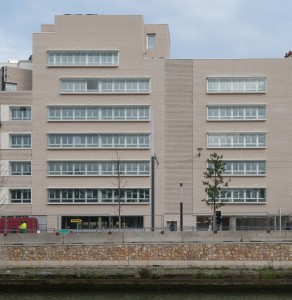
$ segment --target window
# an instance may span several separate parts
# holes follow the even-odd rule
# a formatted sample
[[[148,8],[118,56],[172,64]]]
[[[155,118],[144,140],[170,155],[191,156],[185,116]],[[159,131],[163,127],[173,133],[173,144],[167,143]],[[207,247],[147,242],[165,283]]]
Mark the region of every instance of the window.
[[[12,92],[16,91],[17,89],[17,84],[11,83],[5,83],[5,91]]]
[[[11,120],[31,120],[31,107],[10,107],[11,115]]]
[[[11,134],[10,136],[11,148],[31,148],[31,135],[29,134]]]
[[[244,176],[242,175],[253,176],[264,175],[266,174],[266,170],[265,161],[224,161],[225,165],[225,170],[224,175],[229,175]]]
[[[149,148],[149,134],[88,134],[90,135],[82,134],[48,134],[48,147],[51,148],[112,148],[116,147],[125,148]]]
[[[208,77],[207,80],[207,92],[210,93],[265,93],[265,77],[226,77]]]
[[[31,175],[31,162],[10,162],[10,174],[13,175]]]
[[[208,144],[208,148],[265,148],[266,144],[265,137],[265,133],[208,133],[207,144]]]
[[[112,120],[113,118],[113,110],[110,108],[105,107],[101,108],[101,118],[104,120]]]
[[[73,204],[77,203],[79,204],[102,203],[117,203],[118,195],[118,189],[48,189],[48,202],[53,204],[56,203],[64,203]],[[150,198],[150,194],[149,189],[123,189],[122,191],[121,198],[122,202],[129,203],[149,203]]]
[[[264,188],[258,188],[254,189],[250,188],[230,188],[226,189],[222,189],[221,191],[220,200],[225,203],[237,203],[242,204],[242,203],[246,204],[255,203],[266,203],[266,192]]]
[[[107,176],[105,175],[115,176],[118,174],[117,167],[117,161],[60,161],[49,161],[48,164],[48,175],[57,175],[66,176],[70,175],[75,176]],[[132,175],[139,176],[150,176],[150,165],[149,161],[142,162],[140,161],[119,161],[120,169],[120,173],[124,176],[128,176]],[[22,175],[21,173],[17,175]],[[29,173],[25,175],[30,175]]]
[[[221,106],[212,105],[207,107],[208,111],[207,117],[208,116],[208,121],[213,120],[231,120],[235,121],[238,120],[265,120],[265,106],[229,106],[231,105]]]
[[[61,78],[61,93],[65,94],[66,93],[92,93],[111,94],[118,93],[129,94],[133,93],[137,94],[142,93],[150,93],[150,78],[144,78],[120,79],[116,78],[112,79],[90,78],[71,79],[67,78]]]
[[[156,36],[155,34],[147,34],[147,49],[153,49],[155,48]]]
[[[13,203],[18,204],[22,204],[31,203],[31,190],[29,189],[11,189],[10,192],[10,202]]]
[[[107,66],[118,66],[119,62],[118,51],[114,50],[106,50],[76,51],[70,50],[72,51],[60,51],[54,50],[56,51],[48,51],[48,66]]]

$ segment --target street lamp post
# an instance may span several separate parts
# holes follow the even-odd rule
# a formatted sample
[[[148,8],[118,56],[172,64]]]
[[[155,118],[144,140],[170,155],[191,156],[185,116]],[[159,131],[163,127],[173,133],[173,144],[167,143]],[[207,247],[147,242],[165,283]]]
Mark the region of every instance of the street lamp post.
[[[183,231],[183,183],[180,183],[180,231]]]

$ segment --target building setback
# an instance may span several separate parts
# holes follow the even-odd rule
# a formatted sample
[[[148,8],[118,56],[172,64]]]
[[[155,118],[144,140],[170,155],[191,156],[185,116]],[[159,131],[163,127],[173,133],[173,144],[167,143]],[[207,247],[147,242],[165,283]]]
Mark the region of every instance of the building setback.
[[[181,220],[180,210],[183,206],[183,230],[205,230],[209,228],[212,211],[202,200],[206,198],[202,182],[207,159],[214,151],[224,156],[226,176],[231,178],[230,186],[221,193],[225,205],[221,209],[223,218],[222,229],[257,228],[279,228],[285,225],[292,213],[291,198],[290,154],[292,149],[290,119],[292,88],[291,59],[171,59],[168,25],[145,25],[142,16],[68,15],[55,17],[55,25],[41,25],[41,32],[33,34],[33,60],[2,64],[0,102],[1,106],[1,215],[31,215],[39,218],[42,230],[76,229],[81,230],[98,230],[119,227],[119,216],[121,216],[121,227],[130,229],[161,230],[169,227],[172,221],[179,227]]]

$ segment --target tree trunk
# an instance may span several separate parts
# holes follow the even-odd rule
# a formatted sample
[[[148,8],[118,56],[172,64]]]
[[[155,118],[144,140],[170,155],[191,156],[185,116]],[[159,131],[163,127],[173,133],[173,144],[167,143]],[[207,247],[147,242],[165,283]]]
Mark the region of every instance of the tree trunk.
[[[217,229],[216,216],[216,207],[214,202],[213,220],[213,232],[216,233],[217,233]]]

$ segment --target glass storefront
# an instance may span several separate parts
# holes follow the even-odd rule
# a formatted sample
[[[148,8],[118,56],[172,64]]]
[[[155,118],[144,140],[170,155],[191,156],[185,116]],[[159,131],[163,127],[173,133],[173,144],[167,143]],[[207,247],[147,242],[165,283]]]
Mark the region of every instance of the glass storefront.
[[[280,221],[278,217],[272,216],[255,216],[251,217],[245,216],[235,216],[237,217],[222,216],[222,223],[216,227],[220,230],[264,230],[271,229],[275,230],[280,228]],[[197,227],[196,227],[198,231],[205,231],[212,230],[212,221],[213,217],[211,215],[207,216],[198,216],[197,219]],[[282,228],[285,223],[284,221],[287,219],[283,217],[282,224]]]
[[[62,216],[62,229],[81,230],[92,230],[113,229],[119,229],[119,216]],[[121,227],[124,229],[144,229],[144,220],[143,216],[121,216]]]

